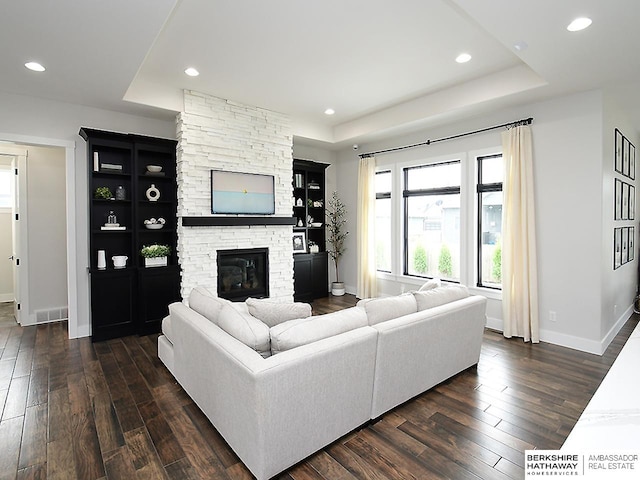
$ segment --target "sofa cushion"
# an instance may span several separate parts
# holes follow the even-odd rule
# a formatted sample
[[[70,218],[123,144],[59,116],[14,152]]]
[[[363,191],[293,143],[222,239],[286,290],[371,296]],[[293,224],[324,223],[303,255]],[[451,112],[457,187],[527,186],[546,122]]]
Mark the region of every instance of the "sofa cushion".
[[[219,298],[213,295],[204,287],[199,286],[192,289],[189,298],[189,307],[215,324],[217,324],[219,315],[224,306],[230,303],[228,300]]]
[[[271,350],[274,355],[280,352],[288,350],[326,338],[340,334],[367,325],[367,317],[363,308],[353,307],[333,313],[286,321],[270,328],[271,344]]]
[[[452,285],[448,286],[440,287],[425,291],[420,291],[414,292],[414,294],[417,304],[418,311],[420,311],[431,308],[458,300],[470,296],[467,287],[463,285]]]
[[[270,327],[272,327],[286,321],[310,317],[313,313],[310,305],[306,303],[284,303],[266,299],[247,298],[246,303],[250,314],[259,319]]]
[[[223,330],[244,344],[260,353],[263,357],[267,357],[271,355],[270,342],[269,327],[261,321],[247,313],[244,313],[230,303],[223,306],[218,316],[217,325]]]
[[[373,298],[363,298],[365,299],[360,299],[356,304],[356,306],[364,309],[366,304],[370,301],[375,299]]]
[[[441,280],[437,278],[436,278],[429,280],[422,285],[418,290],[419,291],[425,291],[433,289],[439,287],[441,287]]]
[[[415,297],[410,293],[406,293],[398,296],[394,296],[370,299],[363,303],[367,316],[369,325],[374,325],[381,322],[409,314],[417,312],[417,306]]]

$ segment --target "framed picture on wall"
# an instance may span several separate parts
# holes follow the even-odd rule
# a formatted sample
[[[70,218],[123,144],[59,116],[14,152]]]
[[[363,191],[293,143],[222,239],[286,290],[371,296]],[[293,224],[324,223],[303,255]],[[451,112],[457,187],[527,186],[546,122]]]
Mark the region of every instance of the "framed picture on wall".
[[[622,228],[619,227],[614,229],[614,262],[613,266],[614,270],[621,266],[622,252]]]
[[[616,178],[614,181],[614,220],[622,220],[622,181]]]
[[[628,210],[628,220],[634,220],[635,218],[635,188],[633,185],[629,185],[629,189]]]
[[[615,132],[615,146],[614,165],[615,171],[622,174],[622,161],[623,137],[622,133],[616,127]]]
[[[622,182],[622,203],[621,220],[628,220],[628,216],[629,212],[628,208],[629,206],[629,189],[630,185],[625,182]]]
[[[635,146],[631,143],[629,141],[629,176],[631,179],[635,179]]]
[[[622,232],[621,243],[622,245],[621,262],[621,266],[628,262],[628,227],[623,227],[621,228]]]
[[[628,240],[628,261],[630,262],[634,260],[635,256],[635,227],[629,227]]]
[[[306,253],[306,238],[304,232],[293,232],[292,238],[293,246],[293,253]]]
[[[622,163],[622,175],[629,177],[629,157],[630,143],[627,138],[623,136],[623,143],[622,156],[623,154]]]

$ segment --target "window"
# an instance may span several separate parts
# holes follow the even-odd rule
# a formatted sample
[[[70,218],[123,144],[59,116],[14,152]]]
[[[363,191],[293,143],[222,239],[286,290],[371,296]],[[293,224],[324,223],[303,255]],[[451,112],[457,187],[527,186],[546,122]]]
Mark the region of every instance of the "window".
[[[392,255],[391,240],[392,230],[391,207],[392,174],[390,170],[384,171],[376,172],[375,179],[376,202],[375,206],[376,216],[376,267],[378,271],[391,272],[391,259]]]
[[[13,204],[13,200],[11,184],[13,180],[11,173],[11,168],[0,165],[0,208],[11,208]]]
[[[481,287],[496,288],[501,288],[501,276],[502,254],[501,246],[503,193],[502,188],[504,173],[503,159],[501,154],[477,157],[478,169],[477,195],[478,209],[478,237],[477,241],[478,249],[478,278],[477,285]]]
[[[404,274],[423,277],[437,277],[448,280],[460,281],[460,195],[461,167],[460,160],[403,168],[404,188],[403,192],[404,208]]]

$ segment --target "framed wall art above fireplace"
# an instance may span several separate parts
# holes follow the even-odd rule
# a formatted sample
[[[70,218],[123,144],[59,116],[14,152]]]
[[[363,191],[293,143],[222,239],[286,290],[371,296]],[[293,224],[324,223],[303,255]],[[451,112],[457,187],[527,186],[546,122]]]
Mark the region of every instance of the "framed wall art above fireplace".
[[[275,213],[275,199],[274,176],[270,175],[211,170],[211,209],[213,214],[260,214],[271,215]]]

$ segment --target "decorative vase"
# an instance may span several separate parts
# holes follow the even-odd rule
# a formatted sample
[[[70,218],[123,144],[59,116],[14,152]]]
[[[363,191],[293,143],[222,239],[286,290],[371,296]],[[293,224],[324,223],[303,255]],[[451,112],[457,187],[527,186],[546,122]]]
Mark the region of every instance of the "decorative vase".
[[[128,259],[128,256],[120,255],[116,256],[112,256],[112,260],[114,264],[114,268],[118,269],[125,268],[126,268],[126,263]]]
[[[105,250],[98,250],[97,261],[97,268],[102,270],[106,269],[106,254]]]
[[[163,257],[146,258],[144,259],[145,267],[156,267],[167,266],[167,257],[165,256]]]
[[[146,191],[146,197],[147,197],[149,201],[153,202],[157,201],[160,197],[160,193],[158,189],[155,186],[155,184],[151,184],[151,185]]]
[[[332,287],[331,291],[332,295],[337,296],[343,296],[345,293],[345,286],[344,282],[332,282]]]

